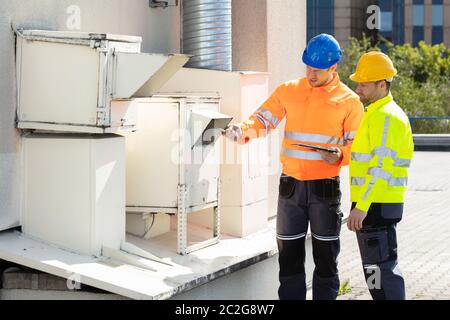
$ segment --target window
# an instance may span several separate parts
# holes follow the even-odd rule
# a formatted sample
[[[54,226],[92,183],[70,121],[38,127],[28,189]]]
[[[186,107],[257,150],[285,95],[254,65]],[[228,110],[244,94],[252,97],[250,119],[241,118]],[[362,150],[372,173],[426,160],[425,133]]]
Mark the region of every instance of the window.
[[[392,35],[393,24],[392,5],[392,0],[379,0],[380,14],[380,27],[379,34],[388,41],[393,42]],[[386,47],[384,43],[383,42],[380,46],[382,50],[382,51],[386,51]]]
[[[392,32],[392,12],[381,12],[381,22],[380,31],[385,32]]]
[[[419,42],[424,40],[424,28],[419,26],[414,26],[413,29],[413,46],[418,46],[418,44]]]
[[[438,44],[443,42],[443,5],[442,0],[433,0],[432,5],[432,44]]]
[[[404,14],[405,0],[379,0],[380,14],[380,21],[381,23],[379,32],[383,37],[392,42],[398,44],[404,44]]]
[[[423,0],[414,0],[413,4],[413,8],[412,12],[413,16],[413,26],[424,26],[424,7]]]
[[[315,36],[322,33],[334,34],[334,0],[307,0],[307,33],[308,41]]]
[[[394,43],[399,44],[403,44],[404,42],[405,28],[405,1],[403,0],[393,0],[393,39]]]
[[[412,16],[413,28],[413,46],[417,46],[419,42],[420,41],[424,40],[424,0],[413,0]]]

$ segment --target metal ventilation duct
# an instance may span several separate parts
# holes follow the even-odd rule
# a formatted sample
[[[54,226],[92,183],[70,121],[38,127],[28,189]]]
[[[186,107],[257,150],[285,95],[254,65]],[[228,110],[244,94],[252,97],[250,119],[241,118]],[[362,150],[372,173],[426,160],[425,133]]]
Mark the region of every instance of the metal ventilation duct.
[[[193,56],[188,63],[186,67],[232,71],[232,66],[232,0],[183,0],[183,53],[188,54]]]

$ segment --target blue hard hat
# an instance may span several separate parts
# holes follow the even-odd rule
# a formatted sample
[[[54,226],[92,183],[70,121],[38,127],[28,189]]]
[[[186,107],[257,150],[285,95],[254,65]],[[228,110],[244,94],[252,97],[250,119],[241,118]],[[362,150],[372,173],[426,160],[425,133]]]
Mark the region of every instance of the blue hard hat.
[[[339,44],[336,39],[332,36],[328,34],[320,34],[311,39],[303,53],[302,59],[305,64],[311,67],[321,69],[326,69],[336,64],[341,60],[342,56],[342,52]]]

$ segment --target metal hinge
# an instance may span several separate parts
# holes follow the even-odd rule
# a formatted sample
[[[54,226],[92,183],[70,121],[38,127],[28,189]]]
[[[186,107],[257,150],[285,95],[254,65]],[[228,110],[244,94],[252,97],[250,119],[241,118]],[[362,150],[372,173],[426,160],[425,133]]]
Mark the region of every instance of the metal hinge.
[[[90,42],[90,46],[92,49],[96,49],[101,47],[101,41],[97,40],[91,40]]]
[[[96,49],[102,52],[107,52],[106,48],[106,44],[105,41],[101,40],[90,40],[90,46],[92,49]]]

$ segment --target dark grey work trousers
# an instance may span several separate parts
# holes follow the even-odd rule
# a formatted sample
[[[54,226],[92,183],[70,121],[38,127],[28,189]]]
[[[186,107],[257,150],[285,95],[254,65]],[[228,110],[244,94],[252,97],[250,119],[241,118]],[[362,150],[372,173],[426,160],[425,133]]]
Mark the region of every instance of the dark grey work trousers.
[[[301,181],[289,176],[282,175],[280,179],[277,220],[277,241],[279,252],[279,278],[280,284],[278,292],[280,300],[306,300],[305,251],[305,237],[307,233],[309,223],[311,227],[313,255],[315,266],[313,277],[313,300],[333,300],[337,298],[339,287],[339,281],[337,263],[337,259],[340,249],[340,242],[339,238],[343,213],[340,208],[341,191],[339,177],[327,179],[307,181]]]
[[[405,300],[405,285],[403,277],[398,264],[396,227],[397,223],[401,221],[403,212],[403,203],[372,203],[370,207],[366,218],[363,223],[363,228],[356,233],[362,261],[364,273],[367,285],[371,295],[374,300]],[[352,208],[356,205],[354,202]]]

